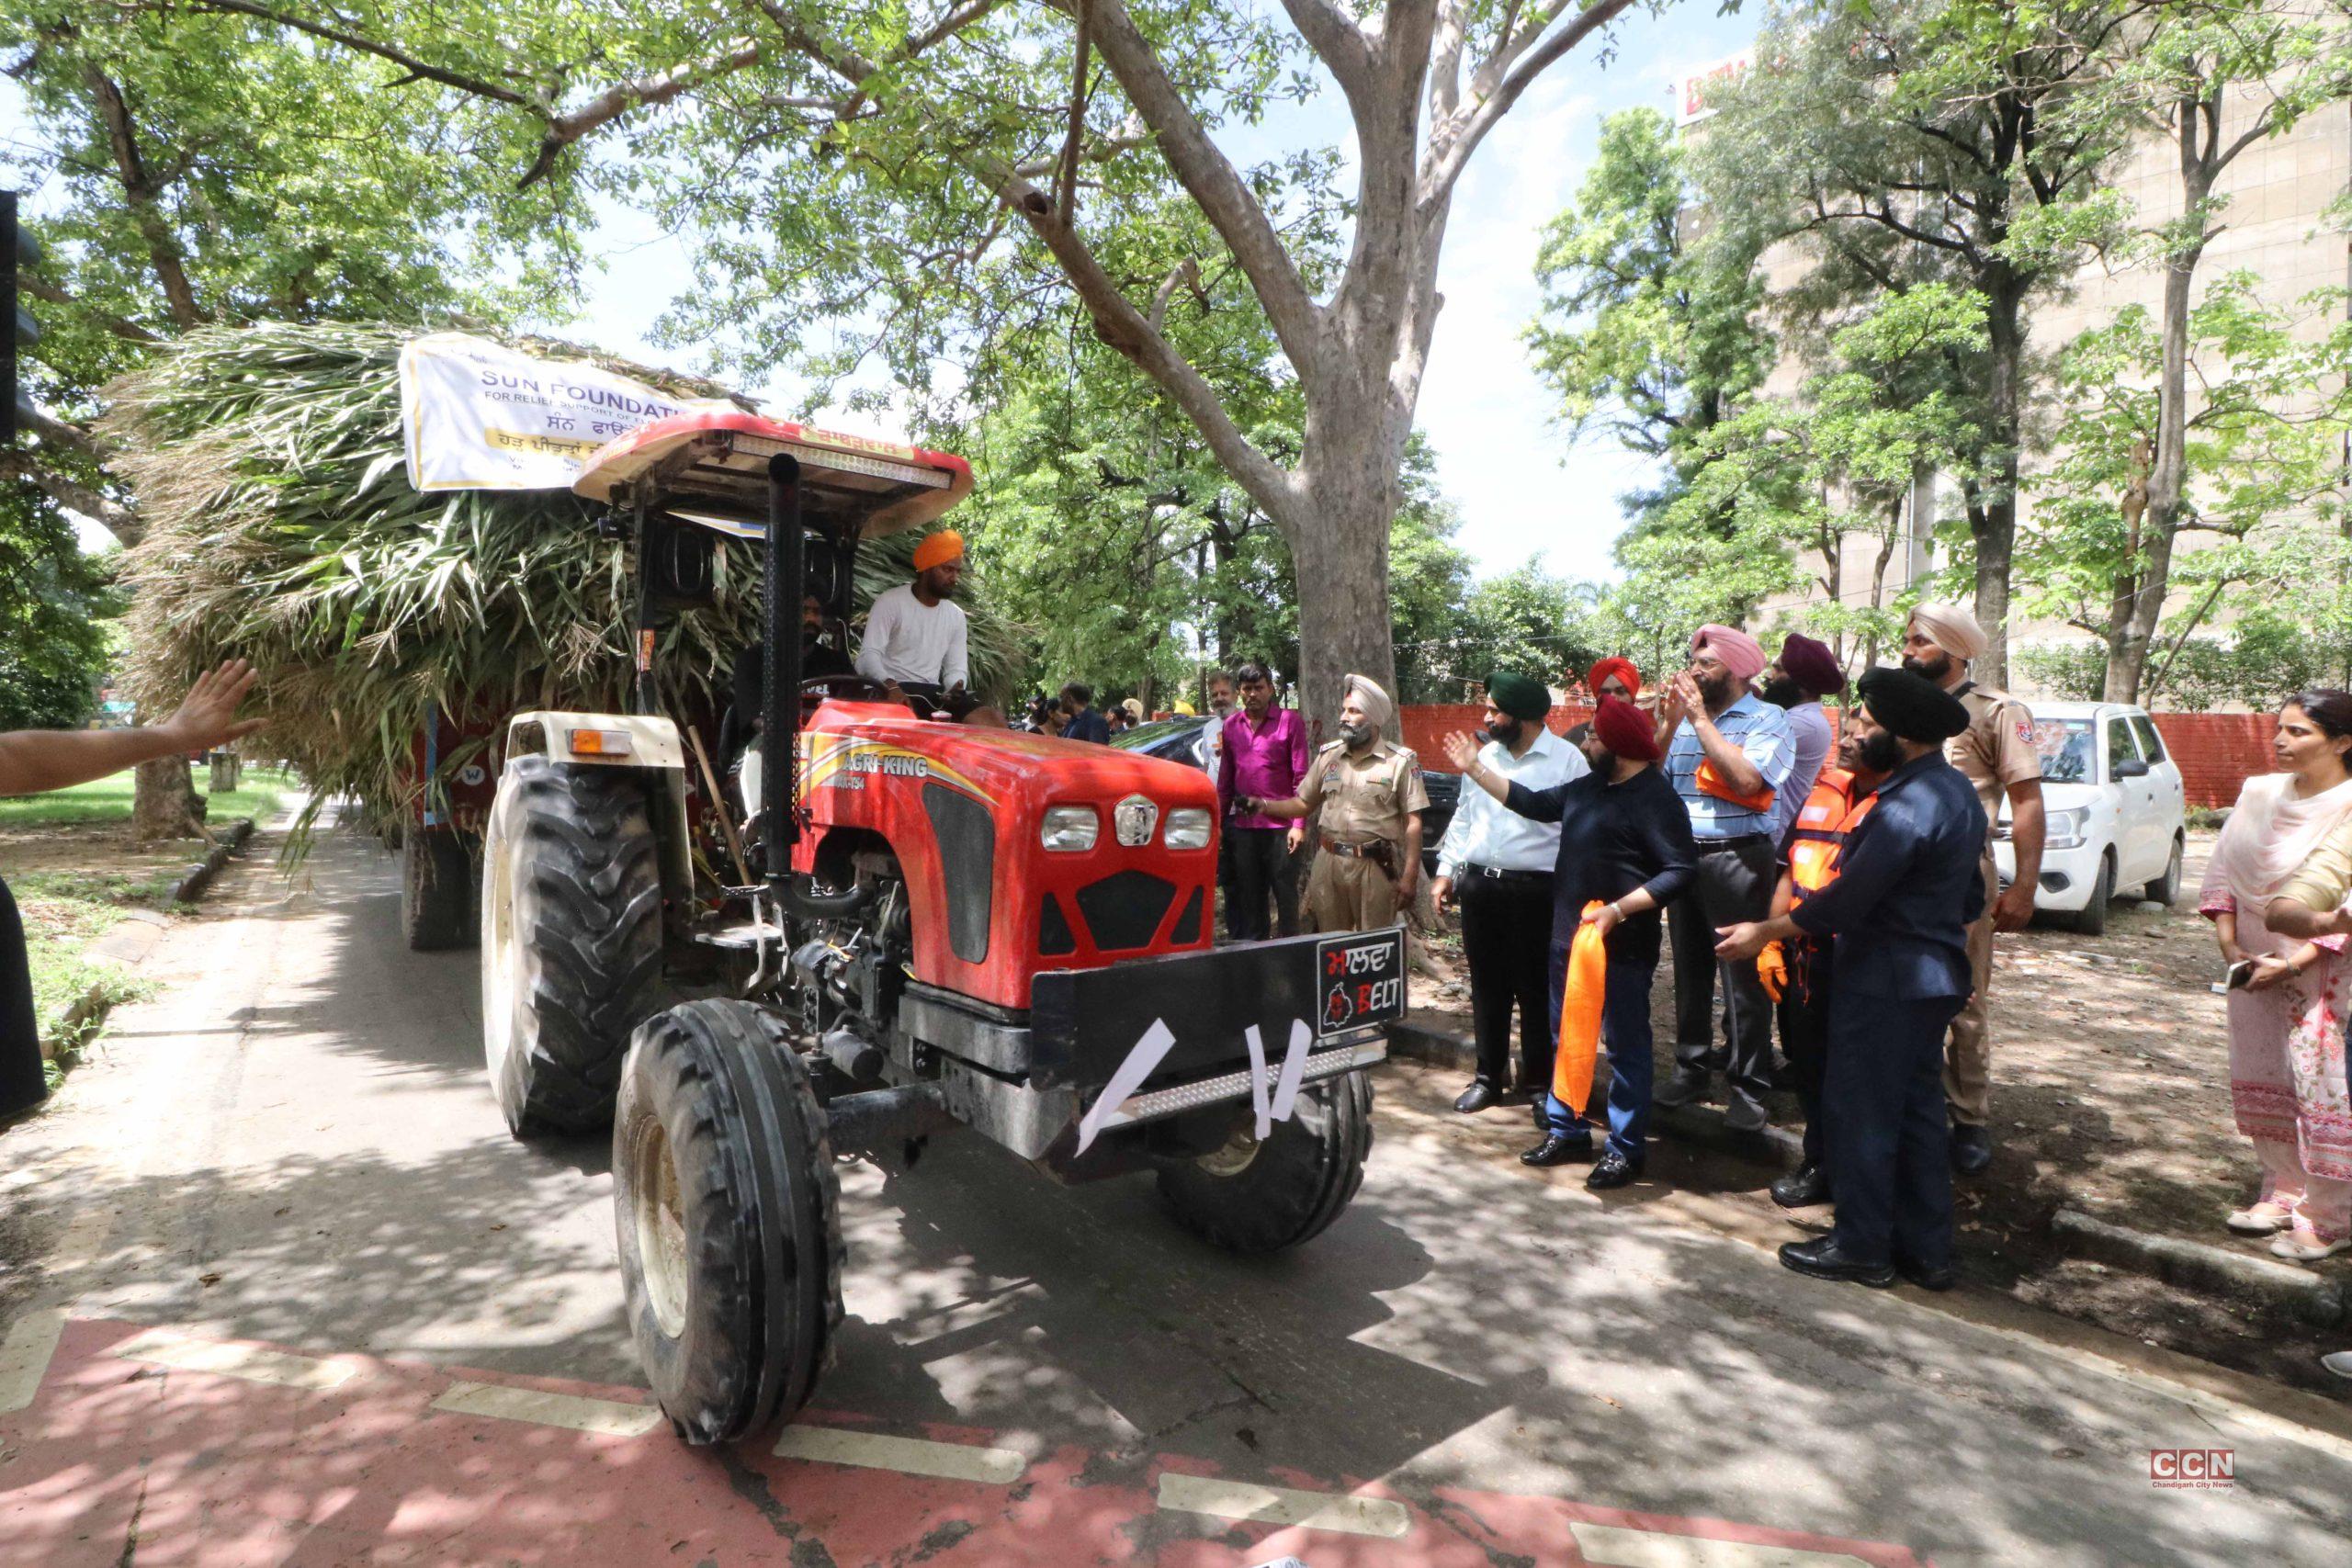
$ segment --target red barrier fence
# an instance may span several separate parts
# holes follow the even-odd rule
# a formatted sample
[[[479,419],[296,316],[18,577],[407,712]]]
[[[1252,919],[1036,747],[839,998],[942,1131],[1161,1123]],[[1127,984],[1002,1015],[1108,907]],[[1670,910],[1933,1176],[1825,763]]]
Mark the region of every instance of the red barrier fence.
[[[2277,724],[2271,714],[2155,714],[2153,719],[2183,775],[2187,800],[2190,806],[2226,807],[2233,805],[2245,778],[2274,768],[2270,744]],[[1441,742],[1446,734],[1476,730],[1483,718],[1484,707],[1466,705],[1406,705],[1398,712],[1406,744],[1417,750],[1424,767],[1451,773]],[[1546,722],[1556,734],[1589,718],[1591,710],[1579,705],[1555,707]]]

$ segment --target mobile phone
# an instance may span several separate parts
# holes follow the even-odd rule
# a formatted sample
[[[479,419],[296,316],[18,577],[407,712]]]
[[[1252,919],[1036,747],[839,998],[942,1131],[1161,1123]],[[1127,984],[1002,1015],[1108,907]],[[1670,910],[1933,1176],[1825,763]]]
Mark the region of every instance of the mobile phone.
[[[2245,959],[2231,964],[2226,973],[2226,988],[2232,990],[2245,987],[2249,982],[2256,967],[2252,959]]]

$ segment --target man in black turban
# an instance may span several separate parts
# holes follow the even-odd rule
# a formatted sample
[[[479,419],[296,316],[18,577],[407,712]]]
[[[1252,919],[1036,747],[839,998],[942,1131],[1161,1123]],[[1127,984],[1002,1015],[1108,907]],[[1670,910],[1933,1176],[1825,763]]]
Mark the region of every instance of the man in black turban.
[[[1929,680],[1899,670],[1873,669],[1860,681],[1860,710],[1852,719],[1861,763],[1886,772],[1872,808],[1845,840],[1835,881],[1782,916],[1722,928],[1718,953],[1726,960],[1751,960],[1770,941],[1834,938],[1827,1060],[1822,1100],[1828,1179],[1837,1200],[1836,1229],[1819,1242],[1785,1244],[1780,1258],[1795,1272],[1884,1287],[1900,1275],[1927,1289],[1950,1288],[1954,1246],[1950,1148],[1941,1080],[1942,1037],[1973,986],[1965,938],[1985,900],[1977,864],[1987,827],[1975,790],[1944,757],[1942,743],[1970,723],[1964,705]]]

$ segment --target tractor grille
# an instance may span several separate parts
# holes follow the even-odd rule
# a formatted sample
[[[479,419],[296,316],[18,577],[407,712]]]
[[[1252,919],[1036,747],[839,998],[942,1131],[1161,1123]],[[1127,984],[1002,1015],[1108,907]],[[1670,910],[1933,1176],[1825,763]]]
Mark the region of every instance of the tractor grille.
[[[1175,884],[1140,870],[1128,869],[1093,882],[1076,894],[1079,910],[1098,951],[1105,952],[1141,948],[1150,944],[1177,892]]]

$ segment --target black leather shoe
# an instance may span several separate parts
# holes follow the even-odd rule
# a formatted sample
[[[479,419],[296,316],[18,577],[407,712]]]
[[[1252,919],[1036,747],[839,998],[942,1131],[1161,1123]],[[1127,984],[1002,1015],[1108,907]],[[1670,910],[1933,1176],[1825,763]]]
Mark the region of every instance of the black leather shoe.
[[[1902,1279],[1925,1291],[1939,1292],[1952,1290],[1956,1283],[1956,1269],[1951,1264],[1927,1266],[1898,1255],[1894,1263],[1895,1271]]]
[[[1575,1139],[1555,1134],[1547,1137],[1538,1146],[1523,1153],[1520,1157],[1522,1164],[1536,1168],[1552,1167],[1591,1160],[1594,1156],[1594,1146],[1589,1139]]]
[[[1980,1175],[1988,1168],[1993,1157],[1993,1147],[1988,1129],[1984,1126],[1954,1122],[1950,1137],[1951,1161],[1954,1171],[1965,1176]]]
[[[1888,1263],[1868,1263],[1842,1252],[1833,1235],[1809,1242],[1783,1244],[1779,1249],[1779,1258],[1783,1267],[1811,1277],[1838,1281],[1853,1282],[1878,1289],[1891,1288],[1896,1278],[1896,1270]]]
[[[1481,1111],[1495,1103],[1498,1098],[1497,1089],[1487,1082],[1480,1080],[1473,1083],[1454,1102],[1454,1110],[1466,1114]]]
[[[1622,1188],[1632,1184],[1642,1176],[1642,1166],[1628,1160],[1620,1153],[1611,1150],[1602,1155],[1587,1178],[1585,1184],[1588,1190],[1598,1191]]]
[[[1815,1165],[1807,1164],[1774,1181],[1770,1188],[1770,1198],[1775,1204],[1785,1209],[1800,1209],[1827,1202],[1830,1199],[1830,1185],[1825,1170]]]
[[[1708,1085],[1708,1075],[1704,1070],[1679,1066],[1668,1080],[1655,1089],[1653,1098],[1655,1104],[1669,1108],[1681,1106],[1704,1098]]]

